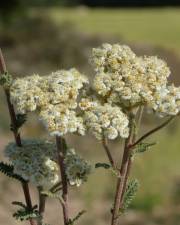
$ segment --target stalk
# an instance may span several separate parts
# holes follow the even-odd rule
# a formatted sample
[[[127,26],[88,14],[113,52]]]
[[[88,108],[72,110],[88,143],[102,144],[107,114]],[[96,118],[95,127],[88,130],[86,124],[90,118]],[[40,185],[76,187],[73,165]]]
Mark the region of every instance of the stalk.
[[[138,135],[142,119],[143,112],[144,108],[145,107],[141,106],[140,105],[137,117],[136,127],[133,127],[134,131],[133,132],[132,139],[132,143],[134,143]],[[132,165],[132,157],[129,157],[129,159],[126,172],[125,178],[123,186],[123,191],[121,197],[121,199],[120,210],[123,205],[123,200],[124,194],[126,190],[127,183],[130,173]]]
[[[129,136],[125,141],[124,148],[123,157],[121,165],[121,167],[119,170],[119,176],[117,180],[116,192],[115,196],[113,209],[112,212],[112,218],[111,225],[117,225],[118,223],[119,213],[121,201],[122,196],[124,188],[124,183],[126,180],[126,172],[128,167],[129,159],[131,155],[130,154],[130,150],[129,146],[131,142],[131,138],[133,134],[133,120],[134,119],[130,118],[130,131]]]
[[[11,102],[10,98],[10,94],[9,89],[5,88],[4,87],[4,91],[6,98],[9,112],[11,124],[13,127],[14,128],[12,132],[13,132],[15,141],[17,146],[22,147],[21,137],[16,126],[17,122],[16,115],[13,104]],[[32,203],[29,188],[28,182],[23,182],[21,183],[24,194],[25,199],[27,207],[31,210],[32,208]],[[6,73],[7,71],[5,62],[1,49],[0,50],[0,73]],[[35,225],[37,224],[35,220],[30,218],[29,221],[31,225]]]
[[[64,202],[60,205],[62,205],[63,213],[64,225],[68,225],[69,221],[68,201],[68,184],[67,177],[65,171],[64,157],[65,151],[62,137],[56,136],[57,154],[58,158],[58,162],[60,170],[62,185],[62,197]]]

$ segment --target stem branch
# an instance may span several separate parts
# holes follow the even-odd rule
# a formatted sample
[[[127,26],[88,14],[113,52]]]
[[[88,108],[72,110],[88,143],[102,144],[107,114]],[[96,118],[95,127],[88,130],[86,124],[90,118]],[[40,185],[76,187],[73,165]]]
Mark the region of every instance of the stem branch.
[[[175,117],[174,115],[173,117],[171,117],[163,123],[155,128],[151,130],[138,139],[138,140],[131,145],[130,148],[133,148],[134,147],[148,137],[154,133],[158,131],[164,127],[172,121]]]
[[[107,143],[107,139],[105,138],[102,139],[102,144],[105,150],[110,163],[114,170],[115,168],[116,170],[116,166],[113,158],[110,151]]]
[[[116,225],[118,224],[119,212],[121,201],[121,197],[123,193],[124,188],[124,184],[126,177],[126,173],[128,165],[130,155],[130,151],[129,147],[128,147],[131,141],[132,129],[132,127],[131,126],[129,137],[125,140],[124,149],[123,157],[120,170],[119,171],[119,176],[117,182],[116,192],[115,196],[114,205],[112,213],[112,218],[111,225]]]

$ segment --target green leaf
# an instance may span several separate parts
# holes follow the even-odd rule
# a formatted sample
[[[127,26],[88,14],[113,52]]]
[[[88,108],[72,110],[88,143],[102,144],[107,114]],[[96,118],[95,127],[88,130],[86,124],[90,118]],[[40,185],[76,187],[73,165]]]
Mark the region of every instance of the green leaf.
[[[3,162],[0,162],[0,172],[1,172],[7,176],[11,178],[13,178],[21,182],[26,182],[22,177],[18,175],[13,172],[14,170],[14,169],[13,165],[10,165]]]
[[[7,72],[6,72],[2,74],[0,74],[0,85],[4,86],[5,87],[10,87],[11,83],[12,85],[12,80],[13,80],[11,75]]]
[[[15,219],[22,221],[32,219],[30,218],[34,219],[32,218],[37,219],[41,219],[41,215],[40,217],[38,210],[30,210],[26,208],[22,208],[24,209],[20,209],[16,211],[13,215],[14,218],[15,216]]]
[[[85,213],[87,212],[84,210],[80,211],[73,219],[69,219],[68,224],[66,225],[74,225],[74,223],[78,220],[79,220],[80,217]]]
[[[125,192],[124,194],[123,201],[123,205],[121,211],[122,212],[124,212],[127,208],[128,210],[128,208],[132,202],[132,201],[136,195],[137,192],[139,187],[139,183],[137,179],[132,179],[134,180],[129,181]]]
[[[154,142],[152,143],[139,143],[136,148],[135,153],[142,153],[150,149],[150,147],[154,146],[156,143]]]
[[[109,164],[105,163],[96,163],[95,166],[95,168],[99,168],[110,169],[111,167]]]
[[[39,213],[37,209],[38,207],[39,206],[35,205],[30,209],[23,203],[21,202],[16,201],[12,202],[12,204],[17,206],[22,207],[16,211],[13,215],[13,217],[14,217],[18,220],[24,221],[25,220],[29,220],[30,218],[39,219],[37,220],[42,220],[42,218]]]
[[[12,204],[18,206],[23,207],[21,208],[26,208],[26,205],[24,203],[16,201],[13,201]]]

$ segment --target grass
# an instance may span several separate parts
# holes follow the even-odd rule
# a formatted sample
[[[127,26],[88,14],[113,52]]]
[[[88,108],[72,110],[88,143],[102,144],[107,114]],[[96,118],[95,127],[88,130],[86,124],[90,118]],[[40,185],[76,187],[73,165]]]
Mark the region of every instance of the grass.
[[[180,18],[180,8],[169,8],[147,9],[90,9],[86,8],[68,9],[64,8],[62,9],[53,9],[49,10],[50,14],[58,24],[59,23],[66,21],[74,23],[79,29],[85,32],[96,34],[101,34],[118,35],[119,37],[132,42],[153,44],[178,50],[180,53],[180,28],[179,24]]]

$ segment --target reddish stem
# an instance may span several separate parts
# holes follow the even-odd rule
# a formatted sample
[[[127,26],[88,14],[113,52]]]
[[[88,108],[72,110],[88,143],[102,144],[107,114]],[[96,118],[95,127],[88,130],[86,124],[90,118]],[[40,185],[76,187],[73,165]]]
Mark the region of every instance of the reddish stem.
[[[118,224],[119,212],[121,201],[121,197],[123,192],[125,179],[126,179],[126,172],[128,165],[130,155],[130,151],[129,146],[128,148],[131,138],[131,134],[130,134],[128,139],[126,139],[124,149],[123,157],[121,167],[119,172],[119,176],[117,182],[116,192],[115,196],[114,205],[112,213],[112,220],[111,225],[116,225]]]
[[[16,116],[13,104],[11,102],[10,98],[10,94],[9,89],[4,89],[4,90],[6,97],[9,113],[10,115],[11,125],[14,129],[13,130],[14,138],[17,146],[21,147],[22,145],[20,134],[19,132],[18,134],[18,129],[16,129],[17,119],[16,121]],[[32,204],[29,189],[28,183],[26,182],[22,182],[22,186],[26,202],[27,207],[30,209],[32,209]],[[5,62],[1,49],[0,50],[0,73],[6,73],[7,71]],[[29,219],[30,224],[32,225],[36,225],[36,224],[35,220],[31,219]]]
[[[63,139],[61,137],[57,136],[56,137],[56,141],[58,157],[58,162],[60,169],[62,184],[62,197],[64,201],[64,203],[62,205],[63,213],[64,225],[68,225],[69,221],[68,204],[68,184],[66,175],[65,171],[64,156],[64,150]]]

